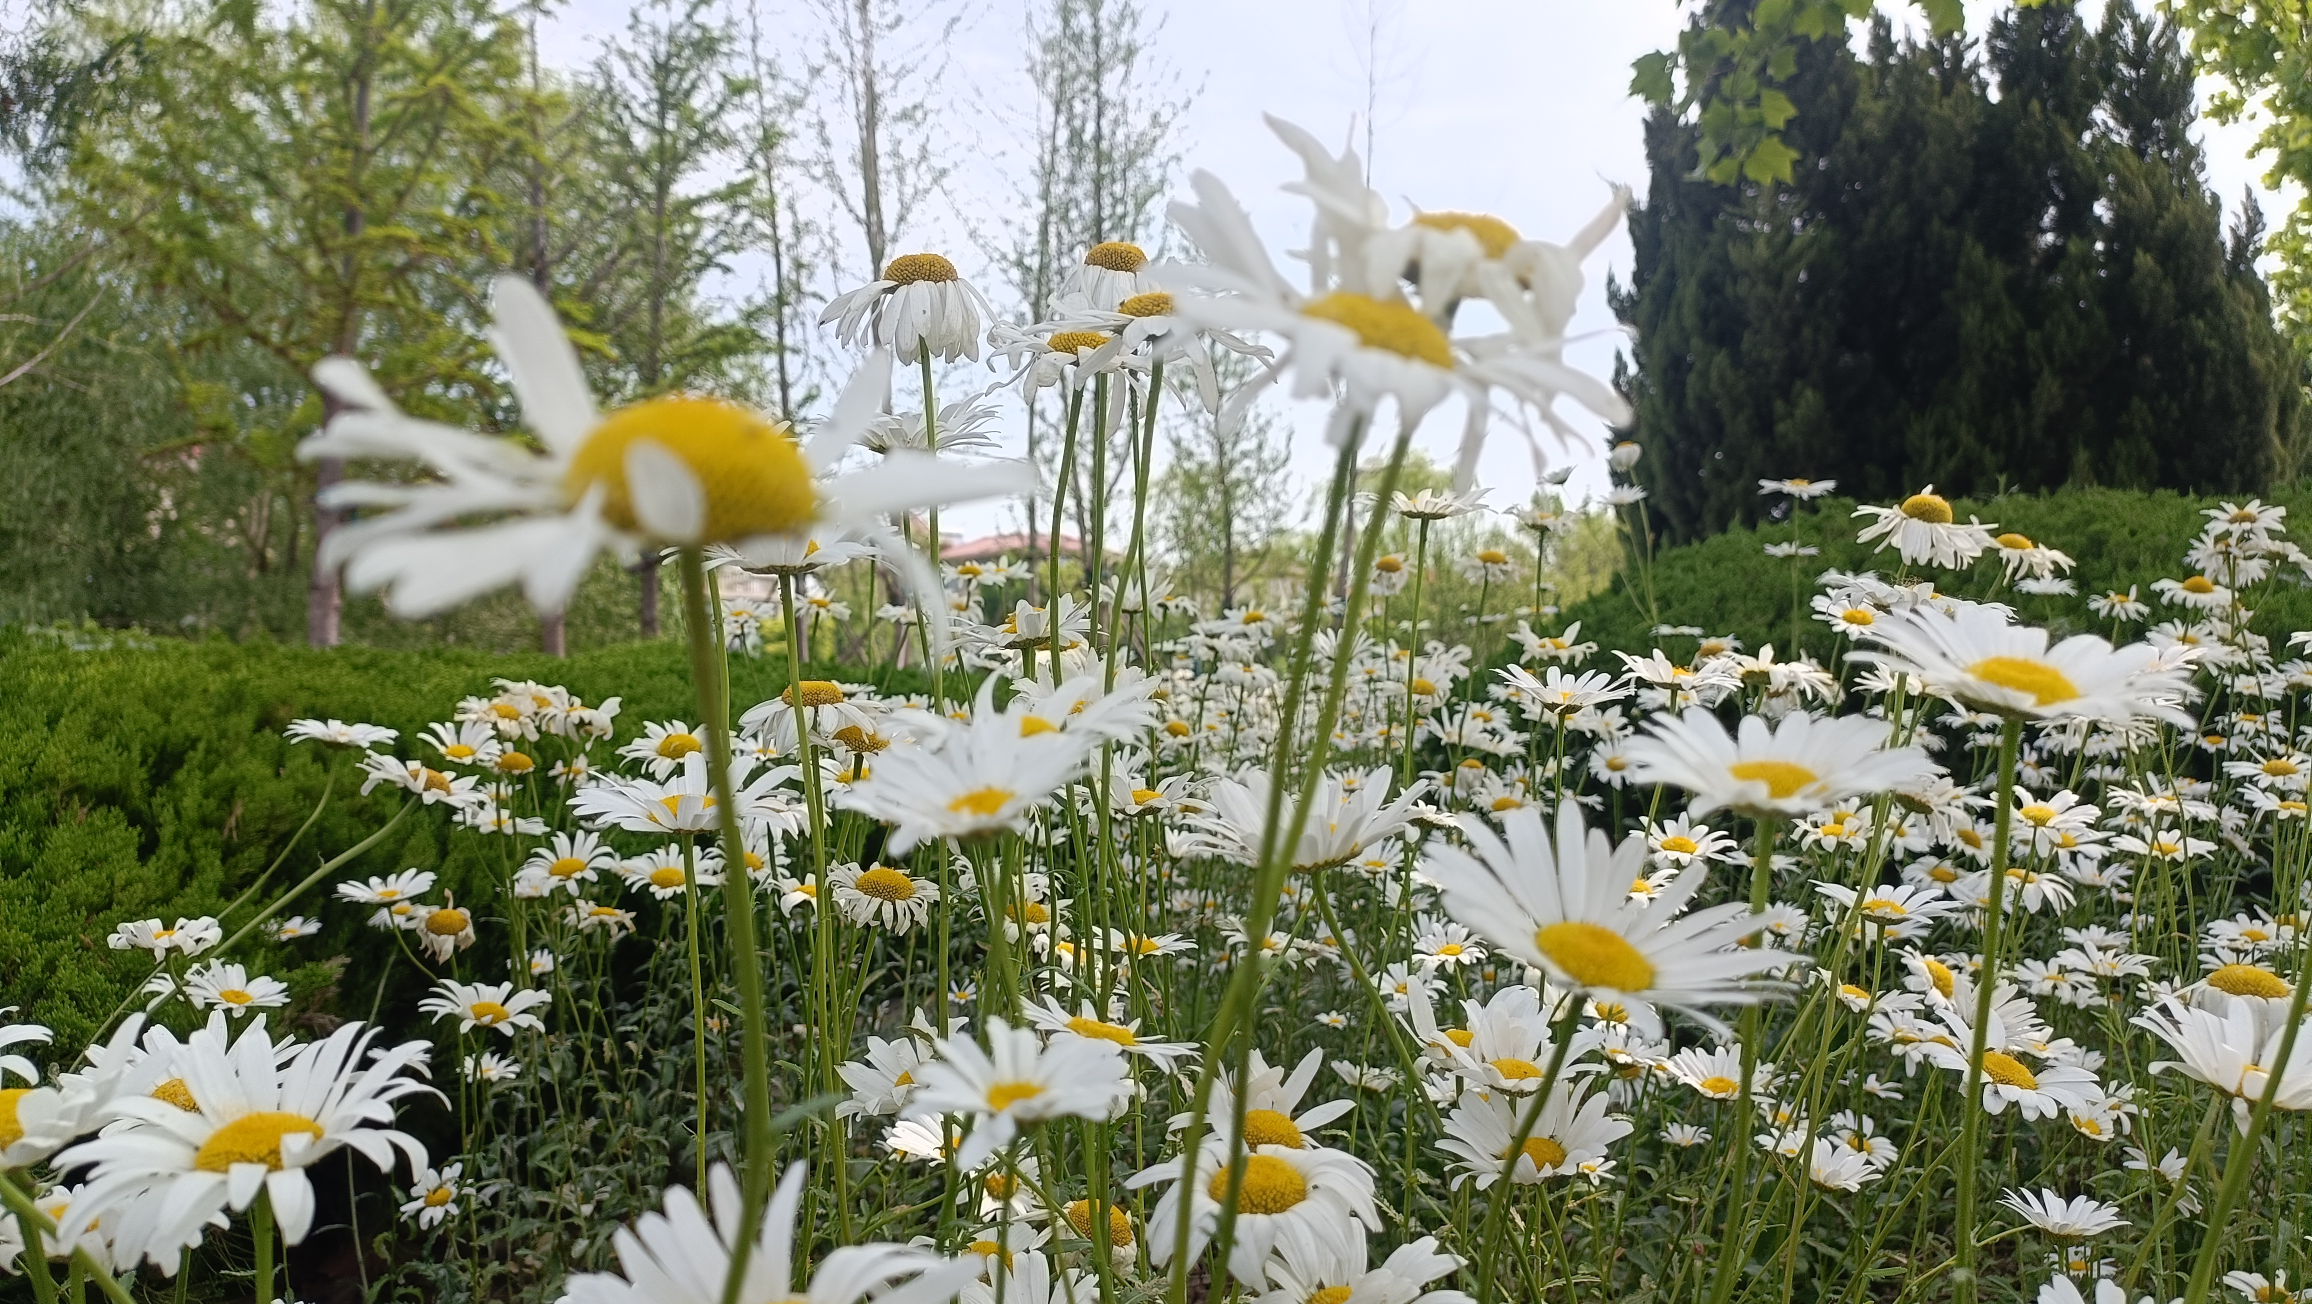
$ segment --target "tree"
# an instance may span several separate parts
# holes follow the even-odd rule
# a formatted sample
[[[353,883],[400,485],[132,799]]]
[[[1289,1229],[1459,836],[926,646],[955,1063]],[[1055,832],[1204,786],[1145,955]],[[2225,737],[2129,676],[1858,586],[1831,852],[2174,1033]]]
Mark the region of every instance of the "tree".
[[[900,6],[891,0],[816,0],[823,30],[819,72],[839,82],[839,93],[830,99],[836,111],[818,113],[813,124],[819,146],[809,168],[856,227],[872,278],[888,263],[890,247],[924,199],[943,184],[951,169],[935,152],[931,130],[933,100],[945,71],[945,51],[961,17],[925,20],[920,9]]]
[[[1882,22],[1863,59],[1829,42],[1804,47],[1785,84],[1802,112],[1785,133],[1802,160],[1790,184],[1719,185],[1695,175],[1699,130],[1659,110],[1646,128],[1654,175],[1647,202],[1633,209],[1634,280],[1612,296],[1637,341],[1620,376],[1636,407],[1635,437],[1650,450],[1638,470],[1672,536],[1692,537],[1759,514],[1758,478],[1834,478],[1858,497],[1899,498],[1930,482],[1951,494],[2081,484],[2252,491],[2291,469],[2302,405],[2259,281],[2235,238],[2228,250],[2190,138],[2192,81],[2173,29],[2120,2],[2091,30],[2068,3],[2021,11],[1999,21],[1981,51],[1956,38],[1898,45]],[[1739,22],[1743,4],[1713,5],[1702,21]]]
[[[590,290],[591,326],[606,348],[609,392],[634,400],[680,389],[727,387],[732,362],[758,348],[761,338],[751,323],[714,319],[699,300],[706,275],[721,270],[742,235],[738,218],[749,180],[706,181],[739,144],[731,123],[747,88],[736,76],[730,27],[709,16],[709,0],[651,0],[631,11],[625,36],[598,57],[589,88],[590,114],[608,204],[598,220],[623,237]],[[659,631],[658,557],[646,551],[640,564],[639,622],[647,637]]]
[[[478,344],[469,289],[499,257],[480,184],[504,143],[501,95],[519,81],[519,36],[487,0],[309,0],[282,22],[257,5],[219,4],[182,23],[142,31],[111,19],[91,20],[90,44],[133,52],[104,83],[102,102],[83,111],[52,193],[69,220],[107,240],[145,290],[179,296],[202,313],[185,346],[246,341],[301,378],[328,354],[356,356],[413,411],[456,414],[477,385]],[[337,642],[342,601],[336,574],[316,567],[309,587],[306,626],[316,647]],[[284,440],[271,442],[267,473],[298,486],[298,501],[341,476],[343,466],[326,460],[309,473],[289,462]],[[335,524],[333,512],[311,509],[316,546]],[[328,401],[315,394],[302,426],[326,419]]]
[[[1240,589],[1264,577],[1281,558],[1295,503],[1288,440],[1270,413],[1255,404],[1234,423],[1208,413],[1194,397],[1194,386],[1181,381],[1178,403],[1183,416],[1172,425],[1168,442],[1169,459],[1152,496],[1164,506],[1156,526],[1158,539],[1174,570],[1175,586],[1216,595],[1222,608],[1235,605]],[[1230,354],[1220,363],[1232,389],[1249,381],[1250,366]]]

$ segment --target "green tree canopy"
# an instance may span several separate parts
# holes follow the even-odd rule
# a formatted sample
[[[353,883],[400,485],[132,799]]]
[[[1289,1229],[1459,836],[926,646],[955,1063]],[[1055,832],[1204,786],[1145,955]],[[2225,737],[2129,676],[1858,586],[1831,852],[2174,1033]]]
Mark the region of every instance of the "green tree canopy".
[[[1631,284],[1612,288],[1617,312],[1638,337],[1621,377],[1637,409],[1635,437],[1650,450],[1638,469],[1673,537],[1693,537],[1760,514],[1759,478],[1833,478],[1862,498],[1900,497],[1929,482],[1956,494],[2074,483],[2250,492],[2292,472],[2300,432],[2301,380],[2252,263],[2261,226],[2251,208],[2226,235],[2192,140],[2192,66],[2173,29],[2117,0],[2093,27],[2068,3],[2017,11],[1997,21],[1987,41],[1897,42],[1882,20],[1861,57],[1835,40],[1802,46],[1787,87],[1799,111],[1784,134],[1799,154],[1791,184],[1718,185],[1696,174],[1699,128],[1658,111],[1647,125],[1653,184],[1630,222],[1636,257]],[[1697,23],[1741,23],[1750,3],[1711,4]]]

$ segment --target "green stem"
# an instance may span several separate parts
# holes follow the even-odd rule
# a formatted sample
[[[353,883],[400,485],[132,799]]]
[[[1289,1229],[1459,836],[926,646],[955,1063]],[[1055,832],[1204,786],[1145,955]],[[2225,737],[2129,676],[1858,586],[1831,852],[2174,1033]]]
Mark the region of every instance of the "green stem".
[[[757,1238],[756,1229],[769,1196],[772,1142],[763,987],[755,930],[755,907],[730,775],[732,748],[728,725],[728,682],[721,677],[719,630],[711,624],[703,555],[697,548],[685,548],[679,556],[692,672],[707,736],[710,777],[720,814],[718,835],[727,861],[723,887],[733,976],[741,1006],[744,1119],[742,1215],[722,1304],[734,1304]],[[786,605],[791,675],[797,673],[792,584],[789,579]]]
[[[1562,1071],[1584,1001],[1578,991],[1565,997],[1566,1009],[1552,1028],[1554,1047],[1539,1090],[1533,1095],[1533,1107],[1525,1114],[1507,1150],[1501,1174],[1489,1203],[1479,1264],[1478,1301],[1493,1302],[1496,1267],[1503,1234],[1507,1225],[1507,1212],[1516,1190],[1515,1173],[1518,1163],[1526,1157],[1524,1151]]]
[[[251,1207],[250,1223],[254,1254],[255,1304],[273,1304],[277,1297],[274,1287],[274,1220],[268,1193],[261,1189]]]
[[[264,920],[274,917],[279,911],[330,874],[375,845],[420,802],[412,795],[388,822],[353,847],[324,863],[303,880],[276,899],[267,909],[258,913],[214,950],[212,954],[222,956],[256,929]]]
[[[1977,1293],[1975,1232],[1978,1177],[1982,1159],[1982,1122],[1984,1115],[1981,1090],[1989,1020],[1999,973],[2003,891],[2008,865],[2014,784],[2022,720],[2011,715],[2003,723],[1997,785],[1994,838],[1982,964],[1977,976],[1975,1009],[1967,1073],[1961,1100],[1962,1134],[1955,1162],[1959,1165],[1955,1198],[1953,1304],[1973,1304]]]

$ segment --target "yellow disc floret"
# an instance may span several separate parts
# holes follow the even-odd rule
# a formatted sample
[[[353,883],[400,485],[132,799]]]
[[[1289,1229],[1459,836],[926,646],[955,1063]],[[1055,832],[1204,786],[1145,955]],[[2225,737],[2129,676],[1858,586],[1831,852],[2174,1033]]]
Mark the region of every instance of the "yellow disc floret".
[[[1336,291],[1303,307],[1303,315],[1342,326],[1353,332],[1364,347],[1389,352],[1447,370],[1454,366],[1450,342],[1444,331],[1427,317],[1403,302],[1388,302],[1345,291]]]
[[[1563,1164],[1567,1158],[1567,1153],[1560,1143],[1548,1137],[1532,1137],[1527,1139],[1522,1148],[1525,1156],[1530,1159],[1538,1170],[1545,1170],[1553,1166]]]
[[[1982,1070],[1985,1077],[2001,1085],[2028,1090],[2037,1090],[2038,1083],[2035,1075],[2020,1061],[2002,1052],[1986,1050],[1983,1056]]]
[[[1904,500],[1899,509],[1904,516],[1932,524],[1951,524],[1955,518],[1950,503],[1943,497],[1930,493],[1918,493]]]
[[[1253,1109],[1246,1112],[1244,1123],[1244,1142],[1249,1147],[1272,1145],[1298,1150],[1304,1148],[1305,1138],[1300,1128],[1284,1112],[1268,1109]]]
[[[1084,264],[1118,272],[1129,273],[1138,271],[1148,261],[1145,252],[1138,245],[1126,242],[1110,241],[1094,245],[1086,252]]]
[[[896,257],[888,263],[882,279],[902,285],[923,282],[943,283],[960,280],[959,274],[951,261],[940,255],[928,253],[915,253]]]
[[[1022,1081],[996,1083],[989,1088],[986,1095],[987,1103],[991,1109],[1000,1112],[1008,1109],[1016,1104],[1036,1098],[1044,1093],[1044,1088],[1039,1084]]]
[[[635,403],[609,414],[571,457],[563,492],[574,503],[591,490],[600,490],[602,517],[623,530],[643,533],[627,480],[628,452],[638,442],[652,442],[689,470],[704,505],[698,537],[671,541],[685,543],[732,543],[755,536],[800,533],[817,519],[819,498],[810,467],[787,427],[724,399],[673,395]]]
[[[915,883],[907,874],[879,865],[859,875],[855,882],[856,889],[863,895],[883,901],[895,903],[910,900],[918,894]]]
[[[2029,697],[2042,708],[2077,699],[2082,695],[2075,685],[2055,666],[2033,659],[2008,656],[1992,656],[1968,666],[1966,671],[1974,678]]]
[[[1765,783],[1772,800],[1787,800],[1820,780],[1820,776],[1801,765],[1784,760],[1762,759],[1738,762],[1728,767],[1728,772],[1733,778],[1746,782]]]
[[[1128,1248],[1134,1243],[1130,1217],[1121,1209],[1110,1203],[1108,1210],[1110,1245],[1115,1248]],[[1089,1240],[1092,1220],[1092,1202],[1088,1200],[1076,1200],[1066,1206],[1066,1219],[1079,1235]]]
[[[199,1148],[193,1161],[196,1170],[225,1174],[236,1164],[261,1164],[273,1171],[283,1170],[282,1139],[291,1134],[304,1134],[318,1141],[324,1132],[320,1124],[300,1114],[276,1111],[252,1111],[221,1126]]]
[[[1175,299],[1169,292],[1153,291],[1130,296],[1117,306],[1116,311],[1122,315],[1138,318],[1169,316],[1175,311]]]
[[[1308,1189],[1305,1177],[1288,1161],[1268,1155],[1252,1155],[1247,1160],[1239,1193],[1238,1208],[1243,1213],[1265,1215],[1282,1214],[1307,1199]],[[1224,1200],[1231,1173],[1224,1168],[1212,1178],[1207,1188],[1209,1196],[1216,1201]]]
[[[1505,221],[1492,215],[1455,211],[1420,212],[1413,220],[1418,225],[1440,231],[1466,231],[1477,240],[1488,259],[1502,259],[1520,239],[1519,233]]]
[[[824,680],[802,680],[799,685],[802,705],[807,708],[816,708],[842,704],[847,699],[839,682]],[[790,706],[794,705],[796,696],[796,686],[791,686],[781,692],[780,700]]]
[[[188,1086],[181,1077],[172,1077],[157,1084],[149,1093],[153,1098],[161,1100],[187,1111],[197,1111],[197,1103]]]
[[[1076,1015],[1068,1020],[1067,1027],[1073,1032],[1082,1037],[1110,1042],[1120,1046],[1129,1047],[1137,1044],[1136,1034],[1128,1027]]]
[[[1076,330],[1058,332],[1048,337],[1046,344],[1053,352],[1073,355],[1100,348],[1108,343],[1112,337],[1101,331]]]
[[[991,786],[973,790],[954,799],[948,803],[948,809],[951,813],[972,815],[984,818],[993,816],[1017,795],[1012,790]]]
[[[2209,974],[2206,981],[2209,986],[2234,996],[2274,999],[2288,997],[2292,991],[2286,981],[2269,971],[2253,965],[2235,963],[2221,966]]]
[[[1576,921],[1563,921],[1543,926],[1535,935],[1535,944],[1542,954],[1575,982],[1585,987],[1634,992],[1645,991],[1653,985],[1654,969],[1644,956],[1622,935],[1598,924]]]
[[[455,936],[467,931],[471,925],[470,917],[466,911],[455,907],[445,907],[432,911],[427,915],[424,925],[426,932],[436,936]]]

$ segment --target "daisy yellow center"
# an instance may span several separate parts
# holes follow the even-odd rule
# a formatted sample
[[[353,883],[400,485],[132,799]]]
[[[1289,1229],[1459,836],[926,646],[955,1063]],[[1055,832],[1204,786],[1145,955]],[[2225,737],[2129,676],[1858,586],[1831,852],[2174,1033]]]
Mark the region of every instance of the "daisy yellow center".
[[[1109,342],[1111,337],[1104,332],[1094,331],[1062,331],[1047,338],[1047,346],[1055,353],[1075,354],[1099,348]]]
[[[1133,295],[1118,305],[1117,311],[1122,315],[1139,318],[1170,316],[1175,310],[1174,297],[1168,292],[1154,291]]]
[[[1409,690],[1413,695],[1422,696],[1434,695],[1437,691],[1436,685],[1430,680],[1424,677],[1416,677],[1409,683]]]
[[[893,1087],[915,1086],[915,1081],[910,1071],[901,1071],[893,1081]],[[998,1179],[989,1178],[991,1184]]]
[[[1923,965],[1935,990],[1946,998],[1950,998],[1954,993],[1955,976],[1949,967],[1932,958],[1923,958]]]
[[[2261,770],[2268,777],[2291,777],[2299,773],[2299,765],[2286,758],[2273,758],[2262,763]]]
[[[2205,595],[2213,593],[2216,587],[2212,581],[2204,575],[2194,575],[2183,581],[2181,585],[2182,590],[2197,595]]]
[[[1698,1087],[1704,1093],[1715,1096],[1738,1093],[1741,1085],[1735,1079],[1722,1075],[1711,1075],[1700,1080]]]
[[[864,895],[883,901],[895,903],[907,901],[915,897],[917,890],[913,880],[904,873],[885,867],[877,867],[860,874],[855,883],[857,890]]]
[[[19,1102],[29,1092],[30,1088],[0,1088],[0,1147],[12,1146],[23,1138],[24,1132],[18,1114]]]
[[[1531,1160],[1537,1169],[1544,1169],[1564,1163],[1568,1154],[1559,1142],[1547,1137],[1529,1137],[1522,1147],[1524,1156]]]
[[[1998,535],[1995,540],[2002,548],[2012,550],[2028,550],[2035,546],[2032,541],[2026,536],[2016,532],[2010,532]]]
[[[645,400],[614,411],[597,426],[573,456],[562,486],[572,502],[599,487],[603,517],[623,530],[641,530],[626,476],[628,450],[639,441],[650,441],[688,469],[704,507],[698,538],[680,542],[733,542],[758,535],[799,533],[818,516],[818,496],[810,467],[787,428],[738,405],[722,400],[687,395]]]
[[[655,887],[666,889],[682,886],[686,880],[684,870],[678,866],[661,866],[651,871],[648,876],[648,881]]]
[[[476,753],[476,749],[468,744],[456,743],[443,748],[444,756],[450,759],[462,761],[471,759]]]
[[[1505,1057],[1490,1062],[1490,1066],[1506,1081],[1525,1081],[1538,1079],[1543,1076],[1543,1070],[1531,1061],[1513,1057]]]
[[[1244,1124],[1244,1142],[1249,1147],[1272,1145],[1298,1150],[1304,1148],[1305,1142],[1303,1133],[1290,1117],[1280,1111],[1265,1109],[1253,1109],[1246,1112]]]
[[[1420,212],[1413,220],[1416,224],[1438,231],[1465,231],[1475,238],[1489,259],[1501,259],[1520,239],[1518,232],[1503,219],[1487,214],[1453,211]]]
[[[998,1258],[1007,1268],[1011,1266],[1012,1258],[1010,1252],[997,1242],[985,1239],[972,1241],[966,1248],[969,1253],[985,1258]]]
[[[184,1079],[172,1077],[156,1085],[149,1094],[154,1098],[161,1100],[187,1111],[197,1111],[198,1105]]]
[[[1406,304],[1380,300],[1346,291],[1336,291],[1303,307],[1303,315],[1342,326],[1353,332],[1364,347],[1393,353],[1443,369],[1455,366],[1448,337],[1433,321]]]
[[[528,755],[519,751],[509,751],[502,754],[495,764],[501,772],[510,774],[527,773],[535,768],[535,760]]]
[[[917,253],[895,257],[887,265],[882,279],[902,285],[923,282],[942,283],[960,280],[959,274],[951,261],[940,255],[929,253]]]
[[[2288,996],[2291,990],[2286,982],[2271,972],[2256,966],[2241,964],[2229,964],[2220,967],[2208,975],[2207,984],[2230,995],[2245,997],[2280,998]]]
[[[2034,803],[2020,808],[2017,813],[2035,826],[2044,827],[2058,817],[2059,812],[2053,807],[2043,804]]]
[[[489,709],[493,715],[501,719],[509,720],[518,719],[521,713],[519,709],[510,703],[498,702],[490,705]]]
[[[261,1164],[275,1172],[284,1167],[281,1145],[284,1136],[301,1133],[317,1140],[324,1134],[320,1124],[302,1115],[277,1111],[252,1111],[221,1126],[198,1148],[193,1166],[200,1171],[226,1173],[236,1164]]]
[[[1464,954],[1465,948],[1462,944],[1448,942],[1436,947],[1434,954],[1443,957],[1454,957]]]
[[[1818,781],[1821,776],[1803,766],[1784,760],[1762,759],[1738,762],[1728,767],[1728,773],[1738,781],[1765,783],[1771,799],[1785,800]]]
[[[1694,839],[1681,835],[1670,835],[1662,839],[1659,845],[1660,851],[1691,855],[1699,851],[1698,843]]]
[[[1086,253],[1084,261],[1087,265],[1113,271],[1129,273],[1137,271],[1148,261],[1145,252],[1138,245],[1127,242],[1110,241],[1094,245]]]
[[[1081,1016],[1069,1018],[1066,1026],[1073,1032],[1082,1037],[1111,1042],[1120,1046],[1130,1047],[1137,1044],[1137,1036],[1130,1028]]]
[[[664,759],[677,760],[702,750],[702,744],[697,737],[686,732],[667,733],[659,740],[654,749],[656,755]]]
[[[453,1189],[447,1186],[439,1186],[427,1192],[423,1198],[425,1206],[431,1208],[439,1208],[448,1204],[454,1197],[455,1193]]]
[[[486,1026],[495,1026],[509,1021],[513,1016],[509,1009],[499,1002],[488,1000],[480,1000],[469,1005],[469,1015],[476,1023]]]
[[[1148,788],[1134,788],[1130,792],[1131,801],[1136,805],[1143,805],[1156,800],[1162,795],[1159,790]]]
[[[1967,673],[1976,679],[2031,697],[2040,708],[2052,706],[2081,697],[2080,691],[2059,669],[2045,662],[2023,657],[1993,656],[1979,661],[1967,667]]]
[[[1374,564],[1375,570],[1385,574],[1395,574],[1400,573],[1404,570],[1405,565],[1402,559],[1392,555],[1379,557]]]
[[[952,800],[947,807],[951,813],[972,815],[984,818],[994,816],[1016,795],[1012,790],[993,786],[989,786],[970,791]]]
[[[1049,911],[1042,903],[1031,901],[1007,911],[1008,916],[1016,921],[1022,920],[1031,924],[1041,924],[1049,922]]]
[[[1476,560],[1483,564],[1490,566],[1499,566],[1506,565],[1509,559],[1503,551],[1491,548],[1480,550],[1476,555]]]
[[[1496,812],[1503,812],[1522,808],[1526,803],[1514,796],[1504,795],[1494,798],[1491,804],[1491,809]]]
[[[464,910],[453,907],[445,907],[432,912],[427,916],[424,927],[428,933],[437,936],[454,936],[464,932],[470,927],[470,917]]]
[[[2038,1085],[2036,1076],[2020,1061],[2002,1052],[1986,1050],[1983,1056],[1982,1069],[1984,1076],[2001,1085],[2027,1090],[2036,1090]]]
[[[1308,1193],[1307,1181],[1296,1167],[1279,1157],[1254,1155],[1247,1159],[1239,1192],[1238,1208],[1242,1213],[1269,1215],[1285,1213],[1304,1201]],[[1208,1185],[1208,1196],[1217,1201],[1225,1198],[1231,1174],[1225,1169],[1215,1175]]]
[[[1908,916],[1909,912],[1906,907],[1894,900],[1887,898],[1872,898],[1862,902],[1860,909],[1865,914],[1884,919],[1899,919]]]
[[[578,857],[566,856],[555,860],[547,868],[547,872],[556,879],[568,879],[584,871],[589,866],[587,861]]]
[[[1164,732],[1169,736],[1177,738],[1189,737],[1193,731],[1185,721],[1173,720],[1165,723]]]
[[[1107,1208],[1111,1246],[1117,1248],[1129,1247],[1132,1243],[1132,1226],[1129,1216],[1112,1204]],[[1079,1235],[1089,1238],[1092,1219],[1092,1206],[1090,1200],[1077,1200],[1066,1205],[1066,1218]]]
[[[424,767],[422,771],[422,785],[425,789],[446,794],[451,793],[453,789],[450,776],[443,772]]]
[[[1622,935],[1600,925],[1577,921],[1563,921],[1542,927],[1534,936],[1537,949],[1581,986],[1635,992],[1651,988],[1656,972],[1643,955]]]
[[[256,999],[252,992],[241,988],[226,988],[217,992],[217,998],[220,1002],[238,1007],[248,1005]]]
[[[1860,627],[1867,627],[1875,624],[1875,614],[1870,610],[1858,607],[1847,609],[1841,613],[1841,619],[1844,623]]]
[[[1954,517],[1950,503],[1941,496],[1929,493],[1921,493],[1910,496],[1902,503],[1899,510],[1905,517],[1933,524],[1952,524]]]
[[[1034,1099],[1044,1093],[1044,1088],[1039,1084],[1023,1081],[997,1082],[986,1091],[986,1099],[991,1111],[1002,1112],[1017,1104]]]
[[[820,680],[804,680],[799,684],[802,706],[809,708],[815,708],[841,704],[847,699],[840,685],[834,681]],[[797,689],[790,687],[782,692],[781,701],[793,706]]]
[[[1060,727],[1038,716],[1028,715],[1021,718],[1019,732],[1022,738],[1033,737],[1058,732]]]
[[[1312,1293],[1306,1304],[1345,1304],[1353,1292],[1353,1287],[1349,1285],[1336,1285],[1322,1288]]]
[[[1871,999],[1871,993],[1865,989],[1853,984],[1842,984],[1839,989],[1841,995],[1851,1000],[1867,1002]]]

